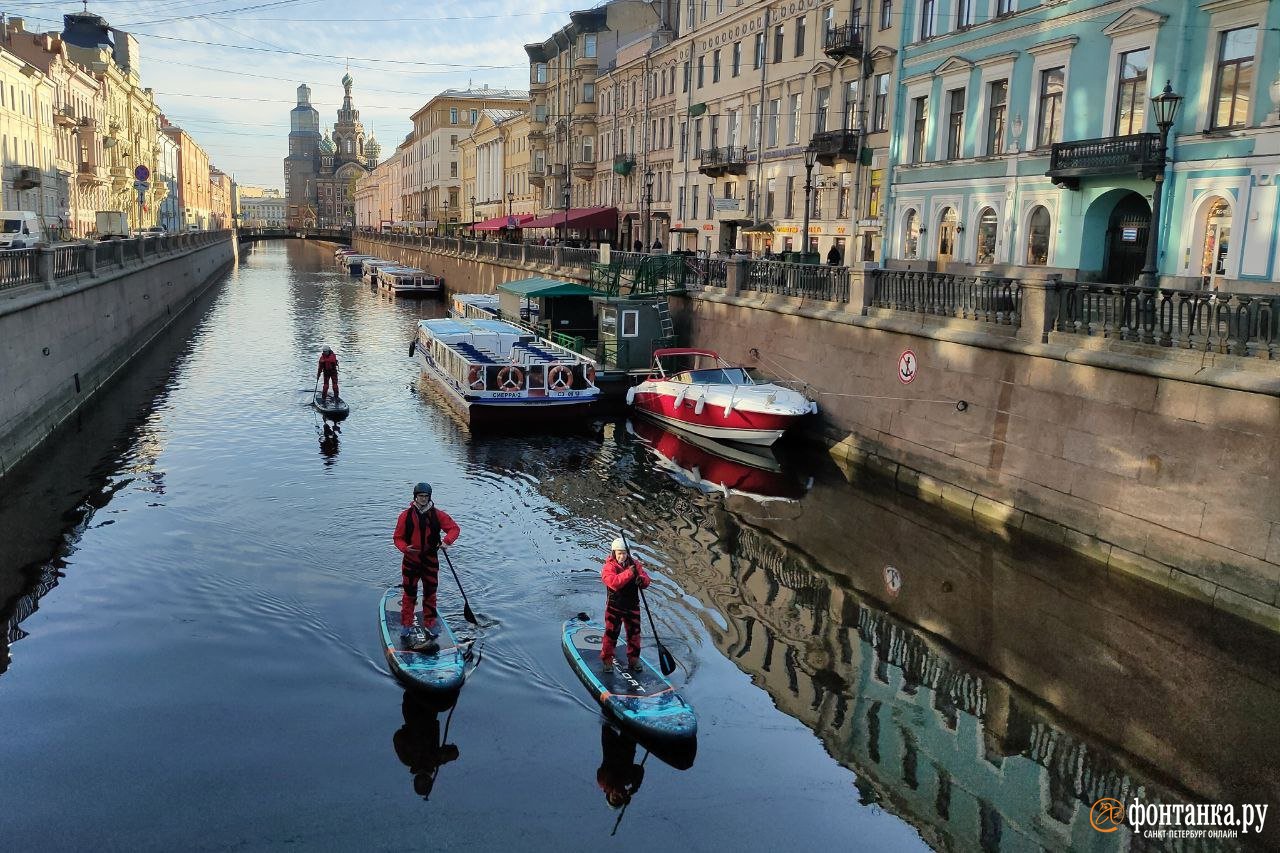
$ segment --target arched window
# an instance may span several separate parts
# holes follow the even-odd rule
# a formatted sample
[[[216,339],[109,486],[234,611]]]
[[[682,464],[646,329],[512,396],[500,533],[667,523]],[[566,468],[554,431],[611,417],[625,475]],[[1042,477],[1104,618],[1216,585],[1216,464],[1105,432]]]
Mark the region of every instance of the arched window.
[[[939,260],[950,260],[958,255],[956,239],[958,222],[958,215],[954,207],[949,207],[944,209],[939,218],[937,255]]]
[[[347,139],[346,142],[346,153],[350,154],[354,153],[353,147],[354,148],[352,140]]]
[[[902,236],[902,259],[917,259],[919,255],[920,217],[916,209],[912,209],[905,215]]]
[[[975,259],[975,264],[991,264],[995,263],[998,221],[997,215],[992,208],[986,207],[979,213],[977,224],[977,235]]]
[[[1048,264],[1050,237],[1051,219],[1048,210],[1043,206],[1037,206],[1032,211],[1028,220],[1027,239],[1026,247],[1027,251],[1026,264],[1043,266]]]

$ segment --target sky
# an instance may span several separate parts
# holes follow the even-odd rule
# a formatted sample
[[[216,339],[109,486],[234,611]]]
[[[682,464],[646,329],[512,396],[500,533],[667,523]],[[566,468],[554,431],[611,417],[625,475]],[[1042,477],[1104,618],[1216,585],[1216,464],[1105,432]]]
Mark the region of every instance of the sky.
[[[443,89],[488,85],[492,88],[528,89],[528,59],[522,45],[544,39],[569,22],[568,11],[596,4],[563,0],[445,0],[435,3],[309,0],[90,0],[88,10],[105,18],[111,26],[135,34],[141,46],[141,78],[166,116],[197,139],[214,164],[242,184],[283,188],[283,159],[286,155],[289,118],[300,82],[309,84],[323,130],[332,126],[343,95],[340,81],[349,61],[355,105],[368,134],[371,128],[388,156],[411,130],[410,115]],[[23,17],[28,31],[61,30],[64,13],[83,11],[81,2],[10,1],[4,10],[9,17]]]

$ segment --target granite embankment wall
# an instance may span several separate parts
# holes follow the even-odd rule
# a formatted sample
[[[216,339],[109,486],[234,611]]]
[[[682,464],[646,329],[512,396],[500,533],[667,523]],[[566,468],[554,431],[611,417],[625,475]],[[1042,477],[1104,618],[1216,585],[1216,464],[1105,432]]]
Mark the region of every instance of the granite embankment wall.
[[[0,386],[0,477],[9,471],[97,391],[175,317],[181,314],[234,261],[235,244],[230,231],[32,250],[30,281],[12,281],[0,291]]]
[[[888,270],[854,269],[844,286],[817,299],[762,292],[797,290],[777,267],[731,263],[725,285],[671,300],[678,335],[692,345],[714,349],[730,359],[803,384],[822,408],[813,430],[839,459],[866,476],[888,479],[899,489],[998,530],[1021,530],[1089,555],[1115,572],[1136,576],[1280,631],[1280,365],[1265,335],[1189,338],[1175,346],[1159,346],[1124,324],[1135,308],[1119,312],[1122,288],[1095,290],[1056,280],[987,283],[942,277],[917,281]],[[575,249],[552,257],[546,247],[502,248],[466,240],[430,238],[431,246],[358,239],[358,249],[412,263],[444,275],[449,290],[490,292],[502,281],[536,275],[581,280],[588,274]],[[1248,299],[1205,305],[1203,296],[1173,293],[1170,309],[1246,311]],[[911,350],[918,370],[909,385],[899,380],[899,359]],[[1081,305],[1116,311],[1081,316]]]

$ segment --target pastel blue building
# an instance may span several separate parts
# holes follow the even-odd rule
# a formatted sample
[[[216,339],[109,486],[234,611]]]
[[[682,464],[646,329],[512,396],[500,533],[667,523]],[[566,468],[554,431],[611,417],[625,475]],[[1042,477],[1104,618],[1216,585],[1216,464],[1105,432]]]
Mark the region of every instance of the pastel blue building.
[[[1280,3],[1251,0],[899,0],[902,36],[885,251],[890,266],[905,262],[946,270],[996,268],[1013,272],[1052,271],[1074,280],[1133,283],[1144,266],[1156,174],[1164,174],[1157,266],[1162,286],[1273,293],[1280,291],[1280,245],[1276,217],[1280,182]],[[1167,84],[1182,98],[1163,162],[1152,100]]]

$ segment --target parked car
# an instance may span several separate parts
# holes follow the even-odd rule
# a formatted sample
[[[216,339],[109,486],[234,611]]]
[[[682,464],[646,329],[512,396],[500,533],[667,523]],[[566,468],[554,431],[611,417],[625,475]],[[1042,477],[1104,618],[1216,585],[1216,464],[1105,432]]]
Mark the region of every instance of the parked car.
[[[43,225],[36,213],[29,211],[0,211],[0,249],[14,249],[29,248],[40,242],[49,240]]]
[[[160,237],[167,236],[168,232],[162,227],[157,226],[145,228],[137,232],[137,236],[146,237]]]

